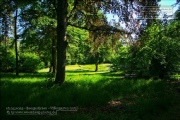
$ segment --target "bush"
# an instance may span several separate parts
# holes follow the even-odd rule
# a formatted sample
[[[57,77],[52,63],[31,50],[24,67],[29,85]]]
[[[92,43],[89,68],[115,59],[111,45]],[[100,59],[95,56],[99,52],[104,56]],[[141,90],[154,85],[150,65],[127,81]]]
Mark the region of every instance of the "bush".
[[[44,68],[45,64],[41,61],[39,56],[33,53],[21,53],[23,54],[19,54],[19,71],[22,72],[37,72],[37,70]],[[16,58],[15,51],[13,49],[9,49],[6,51],[4,47],[0,47],[1,54],[0,59],[0,68],[1,72],[14,72],[16,69]]]
[[[21,55],[20,62],[20,71],[23,72],[37,72],[37,70],[44,68],[44,63],[40,60],[39,56],[33,53],[25,53]]]
[[[128,49],[130,48],[126,47],[123,46],[119,48],[119,50],[114,57],[113,59],[112,57],[111,63],[112,61],[111,71],[128,71],[131,65],[130,64],[130,56],[128,52],[129,52]]]
[[[2,47],[1,52],[2,50],[1,56],[2,54],[1,59],[1,71],[4,72],[13,72],[15,70],[16,66],[15,63],[16,65],[16,59],[15,52],[12,50],[11,49],[6,52]]]

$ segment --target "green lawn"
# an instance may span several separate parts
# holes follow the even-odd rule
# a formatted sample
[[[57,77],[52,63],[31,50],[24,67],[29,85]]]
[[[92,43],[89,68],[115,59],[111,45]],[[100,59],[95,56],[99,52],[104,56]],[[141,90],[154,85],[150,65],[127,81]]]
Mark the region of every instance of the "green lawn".
[[[52,85],[51,80],[54,79],[51,74],[47,73],[48,69],[44,69],[39,71],[39,73],[21,73],[19,77],[17,77],[13,74],[5,73],[1,74],[1,82],[0,86],[1,94],[1,110],[2,120],[30,120],[34,119],[45,120],[127,120],[150,120],[155,119],[160,120],[168,119],[166,120],[173,119],[178,120],[180,116],[178,115],[180,106],[178,89],[179,81],[169,82],[164,81],[160,80],[131,79],[123,78],[121,72],[109,72],[110,64],[103,64],[99,66],[99,71],[94,73],[94,65],[75,65],[67,66],[66,82],[62,86]],[[20,109],[16,107],[20,107],[24,109],[27,107],[41,108],[44,107],[45,111],[52,111],[52,106],[59,110],[56,115],[6,115],[10,113],[18,110],[10,110],[13,109]],[[13,107],[9,110],[8,107]],[[41,112],[44,110],[40,110]]]

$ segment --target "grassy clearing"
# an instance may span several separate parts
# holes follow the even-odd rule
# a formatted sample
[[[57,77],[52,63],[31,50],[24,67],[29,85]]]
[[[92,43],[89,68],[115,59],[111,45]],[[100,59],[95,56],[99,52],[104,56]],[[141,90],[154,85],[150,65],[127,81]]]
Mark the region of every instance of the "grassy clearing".
[[[95,65],[91,64],[87,65],[67,65],[66,68],[67,73],[69,71],[76,71],[81,72],[79,71],[86,72],[94,72],[95,68]],[[100,64],[99,67],[99,72],[108,72],[111,65],[112,64]],[[48,72],[49,68],[44,68],[46,69],[39,70],[38,72]]]
[[[0,86],[1,93],[1,112],[3,120],[9,120],[13,119],[22,120],[38,119],[47,120],[100,120],[121,120],[128,119],[133,120],[144,119],[148,120],[155,119],[171,118],[174,117],[172,113],[177,113],[178,108],[173,107],[179,105],[179,97],[175,90],[175,85],[169,84],[161,80],[155,80],[133,79],[121,78],[122,73],[108,72],[109,65],[107,64],[105,65],[100,65],[99,72],[94,72],[94,65],[80,65],[67,66],[66,82],[61,86],[56,86],[48,87],[48,74],[43,69],[40,73],[30,74],[22,74],[18,77],[15,76],[15,74],[1,74],[1,88]],[[78,111],[59,111],[57,115],[45,115],[43,116],[39,115],[35,116],[23,115],[7,115],[6,107],[45,107],[49,108],[55,106],[61,108],[68,109],[72,108]]]

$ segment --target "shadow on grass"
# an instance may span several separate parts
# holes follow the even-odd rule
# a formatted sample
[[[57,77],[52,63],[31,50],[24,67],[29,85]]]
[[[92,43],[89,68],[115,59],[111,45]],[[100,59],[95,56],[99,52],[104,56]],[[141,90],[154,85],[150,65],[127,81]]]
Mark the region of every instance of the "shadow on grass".
[[[1,107],[2,112],[3,120],[13,119],[21,120],[25,119],[29,120],[33,118],[29,116],[6,116],[6,107],[49,107],[53,106],[60,107],[77,107],[81,111],[81,107],[82,108],[94,109],[90,112],[62,112],[59,112],[59,115],[55,116],[36,116],[36,119],[42,119],[46,120],[55,119],[64,119],[68,120],[73,119],[86,119],[88,120],[93,119],[98,120],[99,118],[115,119],[120,117],[122,119],[133,119],[131,118],[144,119],[149,118],[149,116],[156,115],[161,111],[166,109],[175,103],[175,99],[174,94],[170,94],[166,92],[166,86],[163,81],[139,80],[136,81],[132,80],[113,78],[115,73],[102,73],[102,76],[106,76],[95,81],[93,80],[85,80],[75,81],[71,80],[67,81],[61,86],[54,85],[50,88],[47,88],[47,84],[45,81],[41,81],[33,83],[29,82],[12,82],[11,80],[7,81],[1,81],[1,88],[0,86],[1,94]],[[118,107],[122,108],[123,115],[119,115],[119,111],[108,112],[108,113],[104,110],[100,111],[96,111],[95,107],[96,108],[108,105],[108,101],[116,100],[121,101],[122,105]],[[42,74],[37,75],[37,79],[44,76],[46,74],[42,73]],[[24,74],[23,77],[32,77],[31,74]],[[105,77],[110,75],[112,78]]]
[[[124,77],[124,73],[122,72],[106,72],[102,73],[98,73],[105,77],[110,78],[119,78],[120,79]],[[127,77],[126,79],[128,79]]]
[[[20,73],[19,77],[18,75],[17,77],[15,73],[0,73],[1,78],[3,79],[10,78],[8,79],[19,78],[43,78],[47,76],[49,74],[45,72],[40,72],[42,73]]]
[[[3,78],[11,78],[9,79],[18,78],[44,78],[48,76],[48,75],[52,73],[46,72],[41,72],[39,73],[20,73],[19,76],[15,76],[17,75],[14,73],[0,73],[0,77]],[[77,73],[78,74],[83,74],[81,75],[86,74],[93,74],[91,73],[96,74],[100,73],[98,72],[96,72],[92,70],[75,70],[77,71],[71,70],[66,70],[66,73],[69,75]]]
[[[95,72],[94,70],[89,70],[79,69],[77,70],[66,70],[66,72],[69,76],[72,72],[72,74],[76,73],[79,74],[83,74],[81,75],[86,74],[100,74],[104,76],[122,76],[125,74],[121,72],[115,72],[103,71],[99,71]],[[49,76],[49,72],[40,72],[38,73],[20,73],[19,76],[15,76],[17,75],[14,73],[0,73],[1,78],[36,78],[47,77],[48,74]]]

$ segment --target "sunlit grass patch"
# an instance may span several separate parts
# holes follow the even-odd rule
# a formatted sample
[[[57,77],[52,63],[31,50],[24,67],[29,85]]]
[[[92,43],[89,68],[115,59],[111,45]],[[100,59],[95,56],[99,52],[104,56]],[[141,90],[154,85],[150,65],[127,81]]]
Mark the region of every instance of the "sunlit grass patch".
[[[89,72],[94,72],[95,70],[95,65],[93,64],[89,64],[91,65],[67,65],[66,67],[66,71],[83,71],[86,72],[84,71]],[[106,72],[110,70],[109,67],[110,69],[111,64],[99,64],[99,70],[97,71],[101,72],[105,72],[106,70]],[[49,70],[49,68],[44,68],[46,69],[42,69],[37,72],[48,72]]]
[[[49,70],[49,68],[45,68],[37,71],[40,73],[43,72],[48,72]]]

